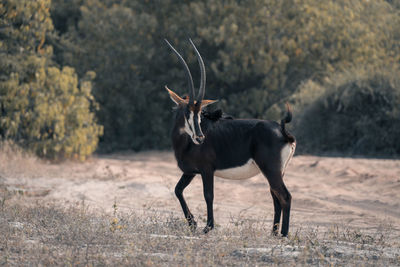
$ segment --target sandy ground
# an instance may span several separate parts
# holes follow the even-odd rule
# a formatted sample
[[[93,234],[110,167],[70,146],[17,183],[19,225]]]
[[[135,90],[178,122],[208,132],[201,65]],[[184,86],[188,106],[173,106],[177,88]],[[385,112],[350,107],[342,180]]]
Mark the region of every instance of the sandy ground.
[[[171,152],[146,152],[95,156],[85,163],[67,162],[60,164],[50,164],[33,160],[9,159],[2,157],[0,165],[0,185],[4,186],[10,191],[19,192],[31,198],[55,202],[61,205],[85,202],[90,208],[108,211],[113,211],[113,203],[117,204],[118,210],[139,212],[153,209],[158,212],[173,213],[183,217],[179,203],[173,192],[181,173]],[[341,225],[358,228],[367,231],[372,231],[389,225],[393,230],[393,237],[400,237],[400,160],[365,159],[307,156],[295,156],[289,165],[284,180],[292,196],[291,231],[312,227],[325,228]],[[217,225],[224,225],[243,218],[258,220],[263,220],[272,225],[273,205],[266,179],[261,174],[247,180],[238,181],[216,178],[215,185],[214,214]],[[206,209],[200,176],[196,176],[194,180],[184,192],[185,197],[192,212],[202,225],[206,215]]]

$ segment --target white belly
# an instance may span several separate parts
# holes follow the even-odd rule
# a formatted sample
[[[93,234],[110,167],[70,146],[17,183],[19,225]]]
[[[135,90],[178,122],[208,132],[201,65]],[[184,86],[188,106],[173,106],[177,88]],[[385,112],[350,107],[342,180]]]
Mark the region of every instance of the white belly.
[[[241,166],[226,169],[218,170],[215,171],[214,175],[222,178],[229,179],[239,180],[243,179],[247,179],[252,177],[260,173],[260,170],[257,165],[252,158],[248,162]]]

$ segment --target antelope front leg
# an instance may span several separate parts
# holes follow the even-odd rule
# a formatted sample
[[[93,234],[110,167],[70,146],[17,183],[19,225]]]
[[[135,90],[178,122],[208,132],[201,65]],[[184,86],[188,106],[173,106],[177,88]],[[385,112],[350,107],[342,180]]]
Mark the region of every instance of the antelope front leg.
[[[203,189],[204,197],[206,202],[207,208],[207,223],[203,231],[205,234],[207,233],[214,228],[213,206],[214,190],[214,176],[213,172],[204,172],[203,174],[202,172]]]
[[[183,191],[190,183],[193,179],[195,175],[191,174],[183,174],[176,186],[175,189],[175,193],[180,203],[186,219],[188,222],[189,226],[192,230],[193,231],[196,229],[197,225],[196,220],[195,222],[194,217],[190,211],[183,196]]]

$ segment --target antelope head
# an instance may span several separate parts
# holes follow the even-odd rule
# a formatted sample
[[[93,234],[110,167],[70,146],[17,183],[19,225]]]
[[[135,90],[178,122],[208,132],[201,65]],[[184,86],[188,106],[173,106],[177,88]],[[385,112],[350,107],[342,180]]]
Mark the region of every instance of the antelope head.
[[[176,121],[177,124],[183,121],[180,129],[180,133],[189,135],[194,144],[199,145],[203,143],[205,138],[200,125],[201,121],[201,110],[208,105],[217,102],[217,100],[204,100],[206,77],[205,67],[201,56],[191,39],[189,40],[194,49],[200,68],[200,84],[198,94],[195,100],[195,92],[191,73],[185,61],[172,45],[166,40],[165,41],[176,55],[184,68],[188,83],[188,88],[189,98],[182,98],[166,86],[165,87],[168,92],[171,99],[177,106],[178,111]]]

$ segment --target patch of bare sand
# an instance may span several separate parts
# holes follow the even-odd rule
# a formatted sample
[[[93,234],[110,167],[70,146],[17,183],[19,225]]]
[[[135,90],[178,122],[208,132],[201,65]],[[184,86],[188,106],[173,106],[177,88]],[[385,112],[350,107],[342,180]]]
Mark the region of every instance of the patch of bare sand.
[[[28,165],[3,162],[0,165],[0,184],[34,199],[70,204],[84,201],[90,208],[112,211],[115,202],[119,210],[134,211],[153,209],[159,212],[176,213],[183,217],[179,203],[174,194],[174,186],[182,175],[171,152],[144,152],[142,153],[122,153],[97,156],[84,163],[68,162],[60,164],[50,164],[32,160]],[[392,225],[395,236],[400,236],[400,160],[361,159],[333,157],[295,156],[289,165],[284,180],[292,196],[291,230],[318,226],[324,228],[339,224],[373,231],[383,225]],[[253,178],[242,181],[215,179],[215,188],[214,211],[217,224],[223,225],[241,218],[260,220],[265,220],[267,225],[272,224],[273,206],[267,181],[261,174]],[[206,210],[202,188],[201,179],[197,176],[184,192],[185,197],[192,212],[197,218],[206,219]]]

